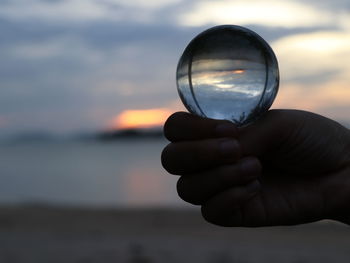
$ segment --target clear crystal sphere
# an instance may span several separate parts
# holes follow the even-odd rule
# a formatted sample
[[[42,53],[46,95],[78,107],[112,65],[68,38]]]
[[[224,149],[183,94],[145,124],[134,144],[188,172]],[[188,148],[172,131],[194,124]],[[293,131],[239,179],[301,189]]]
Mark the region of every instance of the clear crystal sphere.
[[[239,125],[244,125],[253,121],[266,112],[273,102],[278,90],[279,80],[278,62],[271,48],[262,37],[250,30],[239,26],[227,25],[212,27],[194,38],[186,48],[179,61],[177,69],[177,86],[180,97],[185,106],[191,113],[208,118],[229,120]]]

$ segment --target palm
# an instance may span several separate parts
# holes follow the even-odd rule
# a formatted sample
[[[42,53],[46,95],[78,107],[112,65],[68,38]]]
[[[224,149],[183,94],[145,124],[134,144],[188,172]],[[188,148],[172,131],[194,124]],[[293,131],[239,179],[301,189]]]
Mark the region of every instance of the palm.
[[[336,198],[336,193],[325,192],[325,186],[329,187],[329,183],[341,185],[345,176],[341,169],[349,161],[347,146],[344,142],[345,134],[342,134],[345,130],[338,124],[315,114],[296,111],[275,111],[266,116],[264,121],[270,122],[273,130],[266,130],[266,138],[256,138],[265,140],[263,148],[258,148],[252,137],[257,124],[243,130],[241,135],[246,154],[257,154],[262,163],[263,171],[261,178],[262,190],[257,196],[246,203],[240,210],[231,220],[240,220],[242,225],[263,225],[290,224],[302,223],[317,220],[332,212],[329,208],[329,202],[324,202]],[[278,132],[274,138],[270,136],[272,132]]]

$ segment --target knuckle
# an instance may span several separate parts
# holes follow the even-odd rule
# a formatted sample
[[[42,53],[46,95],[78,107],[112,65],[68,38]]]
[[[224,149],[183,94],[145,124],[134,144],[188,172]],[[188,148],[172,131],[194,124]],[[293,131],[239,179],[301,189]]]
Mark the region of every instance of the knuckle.
[[[189,113],[183,112],[177,112],[169,116],[164,125],[163,130],[164,135],[167,139],[171,141],[176,139],[176,130],[178,126],[178,122],[186,118],[188,114]]]
[[[195,143],[192,143],[190,148],[188,148],[187,157],[188,161],[191,162],[197,161],[198,162],[202,161],[204,158],[204,157],[208,155],[207,151],[209,150],[207,148],[206,150],[205,144],[199,143],[193,142]]]
[[[218,224],[218,220],[217,217],[213,216],[213,214],[209,205],[205,204],[201,206],[201,213],[203,218],[208,222],[214,224]]]
[[[188,141],[186,142],[174,142],[167,145],[163,150],[161,154],[161,162],[163,166],[169,173],[176,174],[187,174],[202,171],[209,168],[213,167],[217,164],[220,159],[217,156],[215,148],[211,142],[199,141]]]
[[[177,187],[177,192],[180,198],[186,202],[190,203],[194,205],[199,205],[201,204],[201,200],[200,199],[195,197],[195,189],[191,189],[191,187],[189,183],[188,178],[181,176],[177,182],[176,189]]]
[[[163,167],[166,168],[167,164],[168,156],[169,156],[169,152],[170,144],[168,144],[162,151],[161,155],[161,159]]]
[[[170,143],[164,148],[161,154],[161,163],[164,169],[170,173],[172,174],[176,174],[176,167],[175,162],[174,147],[172,143]]]
[[[182,198],[184,191],[185,187],[184,178],[182,175],[178,180],[176,186],[178,194],[181,198]]]
[[[205,140],[200,142],[196,142],[192,143],[191,148],[188,152],[190,158],[199,162],[206,166],[211,165],[216,163],[219,158],[218,155],[217,146],[216,148],[217,143],[216,140],[209,139],[211,140]]]
[[[234,175],[234,169],[232,167],[228,166],[221,166],[223,167],[219,167],[217,175],[218,175],[217,177],[220,185],[227,185],[227,183],[231,182]]]
[[[184,177],[180,177],[178,181],[177,182],[176,189],[177,187],[177,192],[180,198],[185,201],[188,202],[189,202],[188,195],[186,191],[186,183]]]
[[[161,162],[163,166],[169,173],[174,174],[184,174],[191,173],[195,171],[202,165],[201,160],[200,153],[197,148],[199,143],[179,142],[174,142],[176,143],[171,143],[166,146],[163,150],[161,156]]]
[[[213,212],[211,207],[206,204],[201,206],[201,213],[203,218],[208,222],[212,224],[224,227],[229,227],[233,226],[232,224],[227,217],[220,216],[216,214]]]

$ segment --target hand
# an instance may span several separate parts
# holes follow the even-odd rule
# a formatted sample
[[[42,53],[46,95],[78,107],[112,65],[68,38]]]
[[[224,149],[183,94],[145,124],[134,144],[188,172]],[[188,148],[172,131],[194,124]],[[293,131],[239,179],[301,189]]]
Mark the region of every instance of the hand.
[[[209,222],[224,226],[259,226],[299,224],[324,219],[336,219],[345,220],[350,213],[350,131],[337,123],[324,117],[308,112],[292,110],[271,110],[255,123],[243,128],[238,128],[230,122],[203,118],[182,112],[176,113],[169,117],[164,127],[165,136],[172,142],[162,151],[162,164],[169,173],[181,175],[177,185],[178,195],[190,204],[201,205],[202,216]]]

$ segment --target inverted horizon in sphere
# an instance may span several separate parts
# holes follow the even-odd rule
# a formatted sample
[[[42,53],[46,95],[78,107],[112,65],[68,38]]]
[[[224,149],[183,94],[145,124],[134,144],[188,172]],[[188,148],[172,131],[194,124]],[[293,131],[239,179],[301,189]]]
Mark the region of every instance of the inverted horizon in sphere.
[[[205,117],[230,120],[239,125],[244,125],[256,119],[270,107],[277,93],[279,81],[279,76],[277,60],[271,48],[260,36],[250,30],[236,26],[223,25],[215,27],[205,31],[192,40],[185,50],[180,59],[177,70],[177,86],[180,97],[186,108],[192,113]]]

